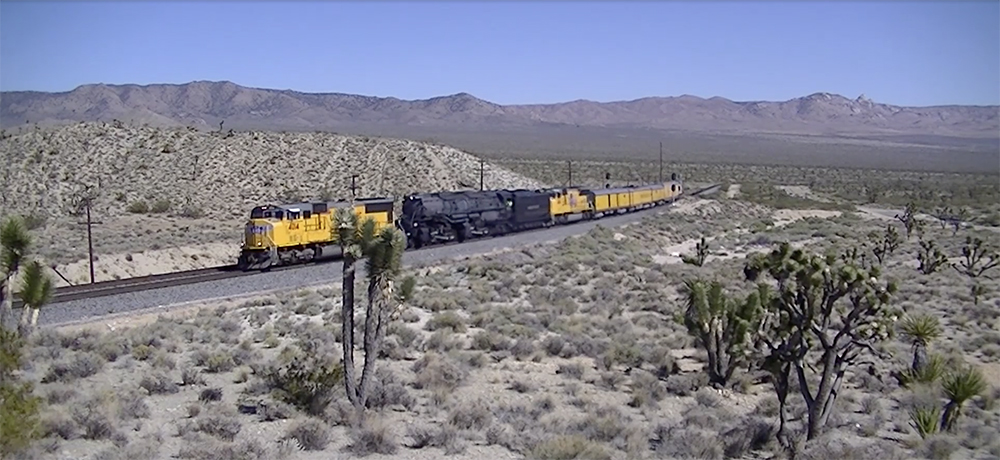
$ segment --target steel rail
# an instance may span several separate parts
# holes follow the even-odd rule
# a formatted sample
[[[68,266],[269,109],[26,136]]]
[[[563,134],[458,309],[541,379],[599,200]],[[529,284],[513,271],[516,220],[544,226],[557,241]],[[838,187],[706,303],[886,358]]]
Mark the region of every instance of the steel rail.
[[[255,270],[245,272],[237,268],[236,264],[229,265],[119,279],[85,284],[56,287],[47,305],[82,299],[95,298],[156,289],[160,288],[180,286],[252,275],[263,272]],[[331,255],[310,262],[274,267],[268,271],[279,271],[332,262],[341,259]],[[682,192],[675,201],[685,198],[707,195],[717,192],[722,185],[716,184],[690,192]],[[440,247],[461,244],[457,242],[441,243],[420,249],[429,250]],[[12,305],[14,309],[20,309],[24,304],[16,293]],[[553,227],[543,227],[517,233],[530,233],[549,230]],[[639,212],[655,209],[654,207],[639,210]],[[587,220],[581,220],[566,225],[571,225]]]

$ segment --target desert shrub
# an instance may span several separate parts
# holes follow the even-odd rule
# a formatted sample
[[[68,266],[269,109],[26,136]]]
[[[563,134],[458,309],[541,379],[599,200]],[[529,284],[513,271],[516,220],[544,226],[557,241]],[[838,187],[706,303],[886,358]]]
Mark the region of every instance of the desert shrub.
[[[155,201],[148,211],[159,214],[164,213],[171,209],[171,202],[167,199],[160,199]]]
[[[162,394],[173,394],[179,392],[179,387],[167,374],[159,372],[152,373],[154,374],[144,376],[138,384],[151,395]]]
[[[489,426],[493,420],[493,416],[490,408],[486,403],[481,400],[476,400],[471,402],[461,403],[450,412],[448,420],[449,424],[461,430],[470,430],[481,431]]]
[[[360,426],[351,431],[351,441],[346,448],[351,452],[359,456],[366,456],[371,454],[394,455],[398,450],[398,444],[387,423],[372,417],[365,419]]]
[[[331,435],[329,427],[322,421],[311,418],[292,426],[287,432],[285,438],[294,438],[305,451],[316,451],[323,450],[329,444]]]
[[[575,379],[582,379],[585,372],[585,368],[583,364],[576,362],[571,362],[573,363],[560,364],[556,372],[558,374]]]
[[[418,425],[410,425],[407,430],[407,435],[414,441],[408,447],[414,449],[420,449],[428,447],[437,447],[443,449],[446,455],[461,453],[465,450],[465,446],[461,442],[458,431],[454,426],[448,425],[433,427]]]
[[[456,313],[452,311],[445,311],[436,314],[426,323],[425,330],[430,331],[435,331],[440,329],[449,328],[454,332],[459,333],[467,331],[464,319]]]
[[[600,460],[609,460],[613,457],[603,446],[580,435],[562,435],[550,438],[535,445],[526,456],[531,460],[568,460],[577,459]]]
[[[71,357],[52,364],[47,373],[42,379],[42,383],[61,382],[68,383],[77,379],[89,377],[99,372],[105,364],[105,360],[100,356],[92,352],[82,352],[72,355]]]
[[[42,428],[39,414],[43,399],[33,394],[34,387],[31,382],[23,382],[13,373],[21,367],[24,342],[12,331],[0,328],[0,454],[0,458],[26,450],[33,441],[42,436]]]
[[[129,204],[126,209],[129,213],[140,214],[145,214],[149,212],[149,206],[145,201],[139,200],[140,201],[135,201]]]
[[[233,441],[242,429],[242,424],[236,416],[235,412],[227,406],[214,406],[209,412],[199,416],[196,422],[196,430],[225,441]]]
[[[320,363],[319,358],[311,359],[297,354],[286,364],[280,367],[268,367],[262,370],[262,378],[271,388],[275,389],[278,399],[293,405],[311,415],[317,415],[322,414],[333,399],[335,390],[338,384],[342,382],[343,374],[343,367],[338,363]]]
[[[199,396],[198,400],[202,402],[219,401],[223,398],[223,392],[222,388],[207,388],[202,390]]]
[[[461,384],[467,376],[467,370],[458,363],[448,358],[436,353],[427,353],[413,365],[413,371],[417,374],[414,382],[414,386],[419,389],[448,390],[452,390]]]

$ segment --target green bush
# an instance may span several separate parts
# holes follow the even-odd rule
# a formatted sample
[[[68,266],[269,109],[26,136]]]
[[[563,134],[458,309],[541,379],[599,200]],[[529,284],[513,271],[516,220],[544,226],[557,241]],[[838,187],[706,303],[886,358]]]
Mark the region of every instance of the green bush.
[[[279,368],[272,367],[264,370],[262,376],[265,382],[276,390],[276,396],[283,401],[293,405],[311,415],[321,415],[332,401],[337,387],[343,380],[343,366],[339,363],[322,363],[314,361],[300,355],[296,355],[286,364]]]
[[[145,201],[140,201],[133,202],[127,207],[127,211],[131,213],[138,214],[144,214],[149,212],[149,207]]]

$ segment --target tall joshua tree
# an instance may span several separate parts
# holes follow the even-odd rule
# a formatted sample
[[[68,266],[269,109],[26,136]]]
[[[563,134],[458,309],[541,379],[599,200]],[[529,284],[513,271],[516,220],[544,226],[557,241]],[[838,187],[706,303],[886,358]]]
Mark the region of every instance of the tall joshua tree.
[[[414,282],[412,278],[406,279],[399,290],[395,288],[394,283],[401,269],[401,258],[406,245],[404,235],[393,227],[387,227],[377,232],[375,220],[369,219],[359,221],[352,206],[336,210],[334,217],[334,225],[337,239],[343,251],[343,280],[342,336],[345,390],[349,400],[359,412],[365,409],[376,364],[388,324],[396,307],[408,299],[413,290]],[[365,357],[360,380],[357,378],[354,359],[355,337],[355,283],[358,261],[366,258],[367,300],[363,347]]]
[[[29,250],[31,243],[30,236],[21,220],[13,216],[4,221],[0,229],[0,276],[3,276],[0,280],[0,328],[13,328],[13,320],[11,284]]]
[[[368,300],[364,331],[364,346],[365,360],[358,390],[361,408],[365,407],[381,346],[391,319],[396,316],[399,307],[409,299],[413,291],[415,280],[411,277],[406,278],[398,290],[394,285],[401,271],[402,256],[406,247],[405,237],[399,229],[392,227],[385,227],[378,234],[368,247],[366,253],[366,275],[368,282],[367,294]]]
[[[683,320],[685,326],[707,352],[708,360],[707,372],[711,384],[725,387],[736,369],[746,365],[764,315],[763,303],[771,299],[766,285],[759,285],[760,292],[754,291],[743,301],[730,298],[726,294],[721,283],[717,281],[708,282],[698,279],[685,282],[686,309]]]
[[[340,208],[335,211],[333,230],[343,252],[342,289],[342,339],[345,389],[349,401],[357,407],[362,404],[358,389],[354,363],[354,343],[355,321],[354,313],[356,264],[365,254],[375,238],[375,222],[371,219],[366,219],[362,222],[358,219],[353,206]]]
[[[896,290],[895,283],[882,281],[879,266],[865,269],[831,254],[825,257],[799,249],[793,250],[788,243],[783,243],[770,253],[749,256],[743,273],[749,281],[763,283],[765,277],[770,278],[776,290],[766,304],[765,324],[761,338],[767,349],[764,365],[773,375],[780,416],[778,438],[786,448],[789,444],[785,431],[785,400],[789,391],[789,373],[796,372],[800,392],[807,406],[806,437],[811,440],[819,436],[829,419],[846,370],[855,364],[862,353],[879,354],[873,346],[890,337],[889,325],[896,320],[898,312],[890,306],[891,297]],[[813,361],[812,354],[819,354],[819,361]]]

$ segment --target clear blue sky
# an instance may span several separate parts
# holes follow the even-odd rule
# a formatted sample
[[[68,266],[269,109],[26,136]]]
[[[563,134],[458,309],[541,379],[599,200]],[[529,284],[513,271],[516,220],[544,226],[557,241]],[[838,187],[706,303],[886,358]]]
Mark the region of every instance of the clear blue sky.
[[[21,2],[5,0],[0,5],[0,90],[67,91],[86,83],[182,83],[195,80],[227,80],[246,86],[317,92],[339,92],[418,99],[464,92],[501,104],[555,102],[582,99],[605,101],[688,94],[704,97],[721,96],[736,100],[784,100],[817,92],[835,92],[852,98],[862,94],[877,101],[901,105],[1000,104],[1000,1],[835,2],[782,1],[730,3],[713,1],[581,2],[352,2],[318,1],[300,3],[215,1],[191,2],[110,1],[94,3]]]

